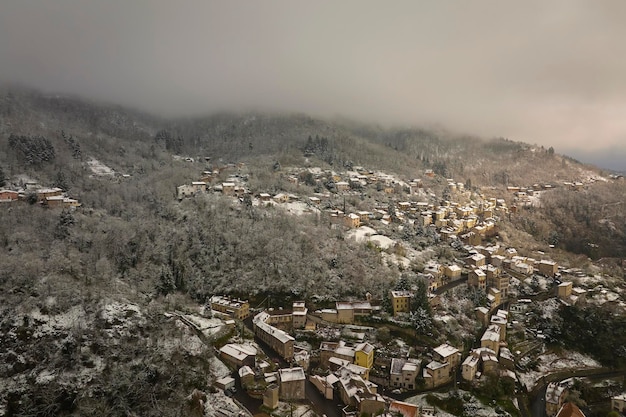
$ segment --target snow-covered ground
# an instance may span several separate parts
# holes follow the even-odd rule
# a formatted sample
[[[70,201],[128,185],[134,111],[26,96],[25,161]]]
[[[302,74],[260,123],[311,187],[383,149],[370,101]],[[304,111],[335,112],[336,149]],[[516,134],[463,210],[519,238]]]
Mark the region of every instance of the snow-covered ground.
[[[93,174],[97,176],[110,176],[115,175],[115,171],[101,162],[96,159],[92,157],[87,163]]]
[[[601,367],[600,363],[593,359],[580,353],[572,351],[566,351],[558,355],[552,353],[541,355],[538,358],[540,363],[537,371],[532,371],[518,374],[520,382],[530,390],[542,377],[551,373],[572,369],[595,368]]]

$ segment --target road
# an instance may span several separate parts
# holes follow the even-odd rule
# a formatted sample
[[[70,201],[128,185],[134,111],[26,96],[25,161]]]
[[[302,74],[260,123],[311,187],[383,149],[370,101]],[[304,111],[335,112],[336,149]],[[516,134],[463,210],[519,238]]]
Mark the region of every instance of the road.
[[[436,295],[440,295],[453,288],[467,282],[467,275],[465,275],[465,276],[457,280],[448,282],[448,283],[437,288],[434,292]]]

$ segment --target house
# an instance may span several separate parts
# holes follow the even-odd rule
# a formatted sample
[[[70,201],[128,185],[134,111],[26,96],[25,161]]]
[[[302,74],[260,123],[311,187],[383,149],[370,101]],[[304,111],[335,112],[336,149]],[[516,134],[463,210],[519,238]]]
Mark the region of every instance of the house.
[[[482,374],[490,374],[494,375],[497,373],[499,364],[497,356],[489,349],[483,349],[480,353],[480,360],[482,364]]]
[[[81,205],[77,200],[66,197],[62,196],[56,196],[46,197],[42,202],[43,205],[51,208],[55,208],[59,207],[63,208],[78,207]]]
[[[559,382],[553,382],[549,383],[546,389],[545,399],[546,413],[548,417],[555,417],[563,405],[566,397],[569,392],[569,388],[572,381],[571,379],[569,379]]]
[[[374,360],[374,346],[367,342],[359,344],[355,346],[355,356],[354,363],[360,366],[370,369],[372,368]]]
[[[334,357],[345,360],[351,363],[355,363],[356,351],[354,348],[347,346],[344,341],[337,342],[322,342],[320,345],[320,364],[323,366],[330,367],[330,358]]]
[[[221,184],[222,192],[225,195],[233,195],[235,190],[235,183],[233,182],[225,182]]]
[[[393,415],[398,415],[398,414],[402,417],[420,417],[419,406],[409,403],[395,400],[390,402],[389,408],[389,412]]]
[[[487,275],[487,285],[496,289],[501,292],[502,296],[505,297],[508,295],[510,283],[510,275],[503,273],[495,267],[491,265],[487,265],[486,273]]]
[[[193,190],[194,193],[202,192],[206,192],[207,188],[207,186],[206,182],[202,181],[194,181],[196,182],[192,182],[191,186]]]
[[[264,203],[266,203],[270,202],[271,198],[271,195],[268,193],[260,193],[259,196],[259,200]]]
[[[334,397],[334,391],[336,386],[339,379],[336,375],[331,373],[327,376],[313,375],[308,378],[312,383],[327,400],[332,400]]]
[[[347,405],[355,408],[360,415],[365,414],[380,414],[385,408],[385,400],[377,392],[377,388],[376,384],[356,376],[351,375],[340,378],[339,383],[339,391],[342,402]]]
[[[416,379],[419,374],[420,365],[419,361],[410,359],[404,359],[392,358],[390,368],[389,384],[391,387],[412,390],[416,388]]]
[[[479,253],[475,253],[467,258],[467,263],[477,268],[484,266],[486,262],[486,258],[483,254]]]
[[[336,186],[337,191],[344,192],[342,191],[347,191],[350,189],[350,185],[348,182],[344,181],[340,181],[335,183],[335,188]]]
[[[255,376],[254,372],[250,366],[243,366],[238,370],[238,374],[241,382],[241,385],[244,387],[249,386],[254,384],[254,376]]]
[[[489,325],[481,338],[481,348],[488,348],[495,352],[496,356],[498,354],[500,346],[501,336],[501,331],[500,326],[496,325]]]
[[[272,199],[277,203],[285,203],[289,202],[289,195],[284,193],[279,193],[275,195],[274,195]]]
[[[538,269],[540,274],[541,274],[548,277],[554,277],[555,275],[558,271],[558,265],[556,262],[548,260],[541,260],[538,264]]]
[[[257,352],[253,347],[245,345],[233,344],[227,344],[220,349],[220,358],[229,363],[238,367],[247,366],[255,366],[255,359]]]
[[[468,277],[468,286],[473,287],[480,288],[478,289],[486,290],[486,273],[481,269],[474,269],[469,272]]]
[[[54,188],[43,188],[36,190],[37,197],[38,201],[45,201],[46,197],[60,196],[63,194],[63,190],[60,188],[56,187]]]
[[[487,295],[487,299],[489,304],[490,311],[491,311],[498,307],[502,302],[502,295],[500,291],[495,288],[491,287],[489,287]]]
[[[423,375],[424,383],[426,388],[433,388],[450,382],[452,373],[448,364],[436,361],[432,361],[426,365],[423,370]]]
[[[225,377],[219,379],[215,381],[215,385],[220,389],[221,389],[225,391],[235,386],[235,379],[229,376],[225,376]]]
[[[395,291],[391,290],[390,293],[393,311],[394,317],[401,313],[406,313],[410,312],[410,301],[413,296],[412,292],[404,290],[400,291]]]
[[[560,299],[568,299],[572,294],[572,282],[563,282],[557,286],[557,294]]]
[[[0,191],[0,202],[16,201],[18,198],[19,192],[15,191],[3,189],[1,190]]]
[[[264,406],[272,410],[276,409],[278,407],[279,399],[279,386],[276,384],[271,384],[267,386],[266,390],[263,395],[263,406]]]
[[[473,381],[476,377],[478,370],[479,361],[479,357],[474,355],[470,355],[465,358],[462,364],[462,378],[467,381]]]
[[[354,309],[352,303],[346,302],[336,302],[336,309],[337,314],[336,323],[354,323]]]
[[[329,358],[329,368],[334,374],[340,378],[348,375],[352,375],[361,377],[365,381],[369,380],[369,369],[365,367],[360,366],[347,360],[334,357]]]
[[[445,343],[433,349],[434,353],[433,354],[434,359],[440,362],[449,364],[452,368],[456,368],[460,362],[461,355],[460,351],[456,348],[446,343]]]
[[[210,303],[211,309],[215,312],[219,312],[232,318],[242,320],[246,318],[250,315],[249,308],[249,304],[247,300],[243,300],[217,295],[210,298]]]
[[[298,302],[293,302],[292,307],[292,322],[293,328],[303,328],[306,326],[307,316],[308,309],[306,307],[304,301],[296,301]]]
[[[479,307],[475,308],[476,316],[477,320],[485,326],[489,323],[489,309],[485,308],[487,307]]]
[[[615,396],[611,398],[611,410],[617,411],[623,414],[626,409],[626,393],[622,393],[622,394]]]
[[[344,222],[344,226],[350,228],[358,228],[360,225],[360,218],[357,214],[351,213],[346,216],[343,217]]]
[[[279,395],[280,399],[289,401],[290,400],[300,400],[305,399],[305,383],[306,379],[304,371],[301,367],[297,367],[293,368],[284,368],[278,370],[279,380]]]
[[[460,278],[461,276],[461,267],[455,264],[447,266],[444,269],[444,276],[449,280],[456,280]]]

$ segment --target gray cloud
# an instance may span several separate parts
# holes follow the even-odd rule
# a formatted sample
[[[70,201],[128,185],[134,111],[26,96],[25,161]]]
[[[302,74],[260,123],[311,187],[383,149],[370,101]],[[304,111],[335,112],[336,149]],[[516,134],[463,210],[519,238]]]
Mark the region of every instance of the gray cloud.
[[[324,116],[342,115],[367,121],[413,125],[435,123],[471,133],[502,136],[563,149],[593,149],[626,146],[626,30],[626,3],[620,0],[596,1],[571,0],[508,2],[489,0],[474,2],[284,1],[228,2],[150,0],[135,1],[58,0],[47,2],[24,0],[0,4],[0,80],[25,83],[48,91],[73,93],[132,106],[167,115],[204,114],[219,110],[260,109],[303,112]]]

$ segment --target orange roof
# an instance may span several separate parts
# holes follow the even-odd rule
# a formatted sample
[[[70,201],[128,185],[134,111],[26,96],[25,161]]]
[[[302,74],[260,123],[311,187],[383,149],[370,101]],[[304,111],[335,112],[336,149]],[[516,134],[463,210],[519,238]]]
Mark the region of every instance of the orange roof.
[[[575,404],[568,402],[561,407],[556,417],[585,417],[585,416],[582,412]]]
[[[404,417],[419,417],[419,409],[417,405],[412,404],[400,401],[392,401],[389,408],[389,411],[394,411],[400,413]]]

